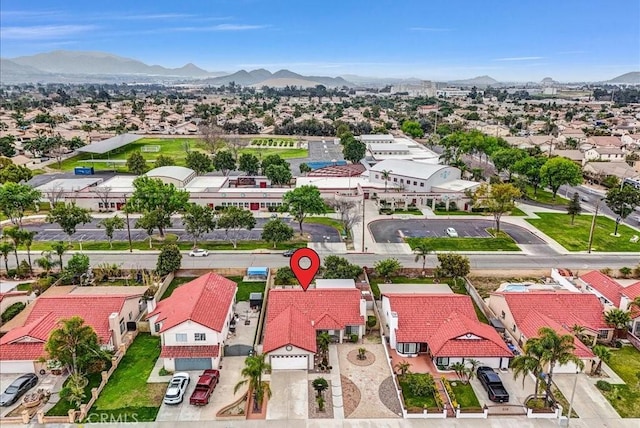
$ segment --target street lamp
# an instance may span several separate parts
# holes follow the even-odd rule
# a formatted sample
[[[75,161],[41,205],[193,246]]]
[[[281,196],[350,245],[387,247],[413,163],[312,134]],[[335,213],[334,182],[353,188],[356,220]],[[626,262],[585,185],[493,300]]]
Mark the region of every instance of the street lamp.
[[[567,417],[567,421],[566,426],[569,427],[570,422],[571,418],[572,408],[576,389],[578,378],[579,371],[576,371],[576,375],[574,381],[571,397],[569,404],[568,412]]]

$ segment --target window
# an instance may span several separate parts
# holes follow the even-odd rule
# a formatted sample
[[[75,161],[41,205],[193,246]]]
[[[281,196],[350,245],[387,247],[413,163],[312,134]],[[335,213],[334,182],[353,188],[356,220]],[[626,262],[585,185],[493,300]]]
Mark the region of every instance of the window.
[[[609,330],[599,330],[598,333],[598,339],[607,339],[609,335]]]
[[[131,315],[133,315],[131,311],[130,311],[128,315],[129,320],[132,320],[133,316]]]
[[[154,325],[154,329],[156,333],[160,332],[161,328],[161,323],[155,323]]]
[[[514,333],[515,332],[516,332],[517,327],[516,324],[514,324],[512,329]]]
[[[449,366],[449,357],[437,357],[436,360],[436,365],[439,366]]]
[[[398,343],[398,352],[405,354],[415,354],[417,351],[417,344],[415,343]]]
[[[504,311],[502,311],[501,314],[502,319],[505,319],[506,317],[506,315]]]
[[[413,185],[416,186],[417,186],[417,181],[413,181]]]
[[[393,179],[393,182],[397,182],[398,180],[395,176]]]
[[[122,335],[126,329],[126,325],[123,317],[121,320],[120,318],[120,334]]]
[[[187,334],[185,333],[177,333],[175,336],[175,341],[178,342],[187,342]]]
[[[101,210],[103,208],[103,204],[101,201],[98,205]]]
[[[110,205],[111,208],[115,208],[115,203],[113,202],[111,202]]]
[[[379,179],[379,174],[375,174],[375,178],[378,179]]]
[[[206,333],[195,333],[195,338],[194,336],[195,341],[205,341],[206,339]]]
[[[420,182],[420,187],[424,187],[424,182]]]
[[[359,326],[346,326],[345,333],[348,335],[355,334],[359,334]]]
[[[400,183],[404,183],[404,180],[402,179],[400,179]]]
[[[261,208],[265,208],[265,203],[263,202],[261,202],[260,205]]]

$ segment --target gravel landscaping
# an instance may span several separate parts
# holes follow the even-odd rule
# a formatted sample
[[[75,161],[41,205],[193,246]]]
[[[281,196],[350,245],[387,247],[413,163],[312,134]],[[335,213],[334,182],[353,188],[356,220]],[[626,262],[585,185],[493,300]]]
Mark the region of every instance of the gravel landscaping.
[[[325,406],[324,411],[319,411],[317,400],[316,402],[317,393],[313,386],[311,379],[308,383],[308,419],[325,419],[323,418],[334,419],[333,406],[331,382],[328,378],[327,380],[329,387],[322,393],[325,400]]]
[[[379,397],[382,403],[390,410],[398,415],[402,415],[402,409],[397,394],[397,390],[391,375],[380,384],[379,389]]]
[[[345,417],[349,417],[355,410],[358,406],[360,402],[361,398],[361,394],[357,386],[350,380],[346,377],[341,375],[341,381],[343,397],[344,413]]]

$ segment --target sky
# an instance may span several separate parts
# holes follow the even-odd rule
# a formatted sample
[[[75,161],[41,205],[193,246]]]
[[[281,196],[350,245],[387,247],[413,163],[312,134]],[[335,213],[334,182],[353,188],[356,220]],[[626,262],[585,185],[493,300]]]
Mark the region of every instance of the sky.
[[[105,1],[77,0],[1,0],[0,5],[0,56],[8,58],[56,50],[102,51],[168,67],[179,67],[189,62],[210,71],[234,72],[240,69],[266,68],[272,71],[287,69],[303,74],[335,76],[349,74],[382,77],[412,77],[435,80],[458,79],[487,75],[501,81],[538,81],[546,77],[565,82],[609,79],[629,71],[640,71],[640,0],[365,0],[152,0]]]

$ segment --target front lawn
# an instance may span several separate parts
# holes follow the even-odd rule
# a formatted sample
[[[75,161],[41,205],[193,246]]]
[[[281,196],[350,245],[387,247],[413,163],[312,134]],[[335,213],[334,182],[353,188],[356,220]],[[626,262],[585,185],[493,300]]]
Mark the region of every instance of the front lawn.
[[[158,383],[148,384],[147,380],[160,353],[160,337],[140,333],[128,350],[92,408],[93,413],[108,411],[115,416],[119,414],[122,420],[154,421],[165,392],[166,384]]]
[[[409,374],[404,376],[399,376],[399,381],[403,396],[405,406],[407,410],[414,413],[417,412],[422,412],[424,408],[432,409],[438,407],[434,394],[436,392],[424,395],[414,395],[409,388],[408,376],[421,377],[433,377],[429,374]]]
[[[569,215],[558,213],[535,213],[541,218],[537,219],[525,219],[531,224],[556,241],[569,251],[587,251],[590,231],[593,215],[589,214],[576,216],[573,226]],[[593,237],[592,251],[601,252],[640,252],[640,243],[629,242],[634,235],[640,235],[640,232],[622,224],[618,228],[619,237],[611,236],[615,228],[615,221],[605,216],[597,216]]]
[[[236,296],[236,301],[249,301],[250,294],[255,292],[260,293],[264,293],[265,289],[266,282],[244,282],[242,276],[228,276],[227,278],[237,283],[238,284],[238,288]]]
[[[453,381],[449,383],[455,395],[456,400],[462,409],[467,408],[479,408],[480,404],[478,399],[470,383],[464,383],[460,381]]]
[[[640,373],[640,352],[632,346],[624,346],[620,349],[615,349],[611,350],[611,359],[608,364],[623,380],[627,384],[623,385],[612,385],[611,391],[601,391],[622,418],[636,418],[640,417],[640,380],[637,375]]]
[[[46,413],[47,416],[67,416],[70,409],[75,409],[75,406],[71,404],[68,400],[60,398],[60,400],[50,409]],[[90,400],[91,396],[91,389],[96,388],[101,384],[102,376],[100,372],[87,375],[88,383],[84,390],[85,395],[82,401],[85,404]],[[63,383],[63,388],[67,385],[69,378]]]
[[[422,238],[414,237],[406,238],[406,241],[412,249],[421,242],[425,242],[429,246],[435,251],[520,251],[520,249],[512,238],[505,235],[496,238],[490,237],[461,237],[457,238],[445,237],[426,237]]]

